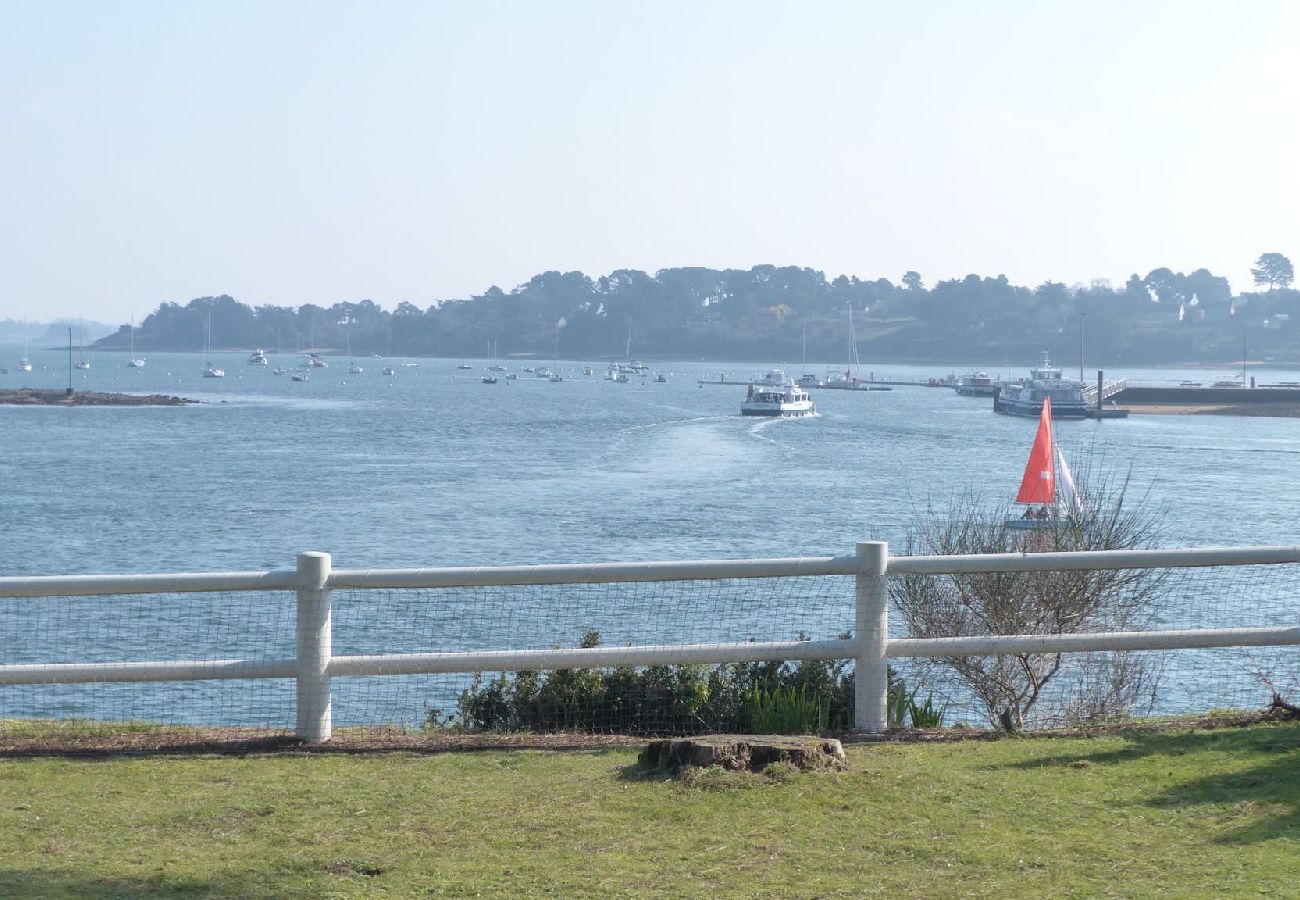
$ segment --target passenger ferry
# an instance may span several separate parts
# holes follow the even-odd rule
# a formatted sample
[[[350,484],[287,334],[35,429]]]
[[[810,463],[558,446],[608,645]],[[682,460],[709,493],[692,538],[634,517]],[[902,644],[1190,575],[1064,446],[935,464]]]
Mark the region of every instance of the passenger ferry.
[[[1040,365],[1030,370],[1029,376],[1018,381],[1002,384],[999,392],[994,395],[994,411],[1007,414],[1029,417],[1039,417],[1042,412],[1044,400],[1050,398],[1053,418],[1084,418],[1086,414],[1086,404],[1083,396],[1084,384],[1079,381],[1063,377],[1061,370],[1051,364],[1048,353],[1044,351]]]
[[[741,416],[786,417],[798,417],[813,414],[815,410],[815,404],[807,392],[790,381],[780,386],[750,384],[747,396],[740,409]]]

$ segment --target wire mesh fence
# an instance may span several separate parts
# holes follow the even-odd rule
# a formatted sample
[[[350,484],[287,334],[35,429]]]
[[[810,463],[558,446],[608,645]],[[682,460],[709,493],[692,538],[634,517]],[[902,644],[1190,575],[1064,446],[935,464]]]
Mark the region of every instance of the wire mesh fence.
[[[891,662],[901,677],[947,708],[947,724],[964,723],[978,727],[1000,727],[1009,692],[1032,691],[1023,726],[1033,728],[1086,724],[1109,719],[1196,714],[1225,709],[1261,709],[1269,704],[1273,685],[1287,693],[1300,687],[1300,647],[1275,646],[1149,651],[1030,654],[1002,657],[898,659]],[[1140,603],[1118,598],[1073,621],[1048,613],[1040,602],[1046,583],[1080,573],[1037,572],[1037,581],[1001,580],[1002,599],[1025,588],[1029,614],[1013,632],[995,626],[1006,622],[1005,610],[981,610],[982,615],[959,616],[962,635],[1007,633],[1036,634],[1291,627],[1300,624],[1297,567],[1257,565],[1133,571],[1147,582],[1137,589]],[[920,636],[905,611],[894,608],[890,637],[938,636],[941,627]],[[908,576],[948,586],[990,576]]]
[[[292,659],[295,654],[295,596],[285,591],[200,593],[128,594],[114,596],[7,598],[0,601],[0,666],[172,661],[216,668],[217,661],[235,659],[261,660]],[[241,725],[264,728],[293,727],[295,714],[294,682],[284,679],[184,681],[0,684],[0,719],[81,719],[220,726]]]
[[[405,589],[337,589],[332,592],[334,657],[551,649],[555,647],[731,644],[753,641],[833,640],[851,636],[856,611],[852,576],[821,576]],[[334,725],[578,730],[650,734],[763,729],[784,712],[806,726],[835,730],[851,728],[854,688],[851,660],[589,668],[578,670],[334,677],[331,686]],[[1024,671],[1038,672],[1021,700],[1024,727],[1039,728],[1125,717],[1200,713],[1222,708],[1257,709],[1268,704],[1273,686],[1292,698],[1300,687],[1300,648],[1286,647],[891,659],[896,693],[943,710],[942,725],[998,726],[1008,693],[1025,690]],[[291,660],[295,655],[295,595],[288,591],[0,599],[0,666],[175,661],[214,666],[221,660]],[[82,719],[286,729],[295,725],[295,683],[283,678],[118,683],[0,685],[0,719]],[[1077,620],[1029,615],[1014,633],[1031,634],[1293,626],[1300,622],[1295,566],[1254,565],[1154,570],[1142,603],[1098,608]],[[981,579],[1024,601],[1025,616],[1057,580],[1075,584],[1080,573],[1035,573],[1033,578],[945,575],[906,576],[962,594],[960,581]],[[936,635],[921,633],[896,598],[890,613],[890,639]],[[1002,634],[997,616],[969,614],[955,634]],[[903,703],[890,723],[909,724]]]

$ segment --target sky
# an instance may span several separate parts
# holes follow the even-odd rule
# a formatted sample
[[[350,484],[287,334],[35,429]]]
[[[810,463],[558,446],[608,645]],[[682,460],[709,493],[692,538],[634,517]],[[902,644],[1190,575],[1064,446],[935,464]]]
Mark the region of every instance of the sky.
[[[643,3],[242,2],[0,0],[0,318],[72,316],[121,323],[166,303],[225,292],[250,305],[370,299],[387,308],[471,296],[495,284],[507,290],[543,271],[795,265],[872,279],[917,270],[925,280],[1004,273],[1015,283],[1118,281],[1163,265],[1183,272],[1204,266],[1248,290],[1250,263],[1266,250],[1300,259],[1300,5],[1289,1],[1221,2],[674,2]]]

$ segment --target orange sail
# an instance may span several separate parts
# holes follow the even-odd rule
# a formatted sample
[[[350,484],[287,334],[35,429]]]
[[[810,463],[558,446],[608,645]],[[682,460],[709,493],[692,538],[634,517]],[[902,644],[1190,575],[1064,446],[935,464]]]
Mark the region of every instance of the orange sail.
[[[1055,501],[1055,474],[1050,399],[1045,396],[1039,425],[1036,436],[1016,499],[1016,503],[1031,504],[1049,504]]]

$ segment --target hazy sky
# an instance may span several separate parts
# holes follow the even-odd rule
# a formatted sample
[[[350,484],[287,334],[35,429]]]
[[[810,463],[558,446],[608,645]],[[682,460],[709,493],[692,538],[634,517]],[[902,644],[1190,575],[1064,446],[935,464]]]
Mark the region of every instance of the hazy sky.
[[[792,264],[875,278],[918,269],[927,282],[977,272],[1033,284],[1205,266],[1247,288],[1250,263],[1264,250],[1300,257],[1300,2],[721,3],[137,2],[0,1],[0,317],[138,319],[161,303],[226,292],[247,303],[295,304],[369,298],[387,307],[512,287],[539,271]]]

